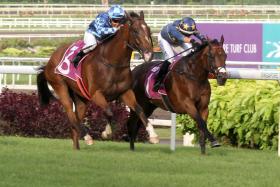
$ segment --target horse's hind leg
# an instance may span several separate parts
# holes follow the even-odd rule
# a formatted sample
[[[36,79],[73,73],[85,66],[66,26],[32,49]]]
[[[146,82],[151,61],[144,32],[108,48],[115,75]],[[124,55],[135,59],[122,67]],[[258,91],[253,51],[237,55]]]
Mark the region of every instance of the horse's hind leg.
[[[137,132],[137,124],[139,120],[139,118],[137,114],[133,111],[131,111],[130,114],[130,116],[127,123],[128,134],[129,138],[130,146],[130,150],[134,150],[135,148],[134,143],[136,138]]]
[[[137,103],[134,92],[130,89],[125,92],[125,93],[121,95],[121,98],[125,104],[133,110],[139,117],[146,128],[147,131],[149,135],[149,139],[150,143],[156,144],[154,143],[159,143],[159,139],[157,134],[156,134],[152,125],[148,120],[143,111],[142,107]]]
[[[76,149],[80,149],[79,144],[80,132],[79,121],[76,115],[73,111],[73,101],[70,96],[68,91],[68,87],[64,84],[63,83],[59,84],[53,84],[51,83],[52,86],[58,96],[61,103],[64,107],[66,111],[68,118],[71,124],[72,136],[73,144],[73,148]]]

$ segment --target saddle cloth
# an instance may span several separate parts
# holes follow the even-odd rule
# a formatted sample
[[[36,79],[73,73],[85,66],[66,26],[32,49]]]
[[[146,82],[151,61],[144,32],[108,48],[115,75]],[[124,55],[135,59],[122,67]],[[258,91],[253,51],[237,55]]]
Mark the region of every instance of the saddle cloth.
[[[62,75],[77,82],[78,85],[80,90],[84,96],[85,97],[88,99],[90,99],[90,97],[89,93],[82,80],[81,73],[81,65],[83,60],[87,55],[84,56],[80,61],[76,69],[71,61],[73,60],[73,59],[77,54],[84,46],[85,44],[83,40],[79,40],[75,42],[65,51],[65,52],[63,57],[60,62],[55,69],[55,73]]]
[[[165,77],[162,83],[162,85],[158,91],[158,92],[153,91],[153,87],[155,83],[155,78],[159,71],[161,65],[162,65],[161,63],[154,66],[152,66],[147,75],[145,81],[145,91],[148,98],[153,99],[160,99],[162,98],[161,95],[167,95],[166,90],[164,84],[166,77],[169,72],[165,75]],[[174,57],[172,62],[169,67],[169,71],[174,67],[174,66],[182,57],[183,56],[179,55],[175,57]]]
[[[158,92],[153,91],[153,87],[155,83],[155,78],[159,71],[161,64],[157,64],[159,65],[156,65],[151,68],[146,76],[145,83],[145,88],[146,96],[151,99],[161,99],[161,95],[167,95],[165,89],[164,84],[165,78],[164,80],[161,87],[158,91]]]

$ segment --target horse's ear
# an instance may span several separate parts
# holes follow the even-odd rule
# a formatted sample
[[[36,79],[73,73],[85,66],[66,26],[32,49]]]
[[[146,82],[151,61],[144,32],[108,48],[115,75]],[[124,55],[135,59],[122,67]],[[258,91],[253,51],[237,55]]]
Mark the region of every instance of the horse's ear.
[[[140,14],[140,19],[144,20],[144,13],[141,9]]]
[[[131,23],[132,22],[132,18],[129,13],[128,14],[126,10],[125,13],[127,20]]]
[[[222,34],[220,41],[221,45],[223,45],[224,41],[224,36]]]

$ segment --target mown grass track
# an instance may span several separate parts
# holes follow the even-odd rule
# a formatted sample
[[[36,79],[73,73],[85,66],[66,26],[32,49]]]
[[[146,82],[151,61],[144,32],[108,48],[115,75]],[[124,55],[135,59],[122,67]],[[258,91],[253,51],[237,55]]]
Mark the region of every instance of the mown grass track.
[[[95,142],[95,145],[88,147],[81,142],[81,151],[76,151],[72,150],[71,140],[63,140],[11,137],[2,137],[0,139],[0,186],[6,187],[13,186],[69,186],[86,186],[97,187],[102,186],[106,187],[117,186],[128,187],[141,186],[145,187],[149,186],[156,187],[179,186],[197,186],[201,187],[206,186],[221,186],[225,187],[232,186],[270,186],[280,186],[280,158],[278,158],[276,152],[268,151],[262,151],[224,147],[213,149],[207,148],[207,156],[201,156],[198,146],[194,148],[178,147],[175,153],[170,152],[168,145],[164,145],[136,144],[136,152],[129,151],[127,143],[103,142]]]

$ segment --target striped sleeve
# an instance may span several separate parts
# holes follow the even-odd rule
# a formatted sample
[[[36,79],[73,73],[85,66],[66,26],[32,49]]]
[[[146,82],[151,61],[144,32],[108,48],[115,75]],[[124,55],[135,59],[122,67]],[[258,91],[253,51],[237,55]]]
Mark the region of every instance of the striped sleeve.
[[[95,21],[95,23],[96,33],[101,37],[105,35],[113,34],[116,33],[117,29],[118,28],[108,27],[106,25],[106,20],[104,19],[101,18],[103,17],[98,17]]]

